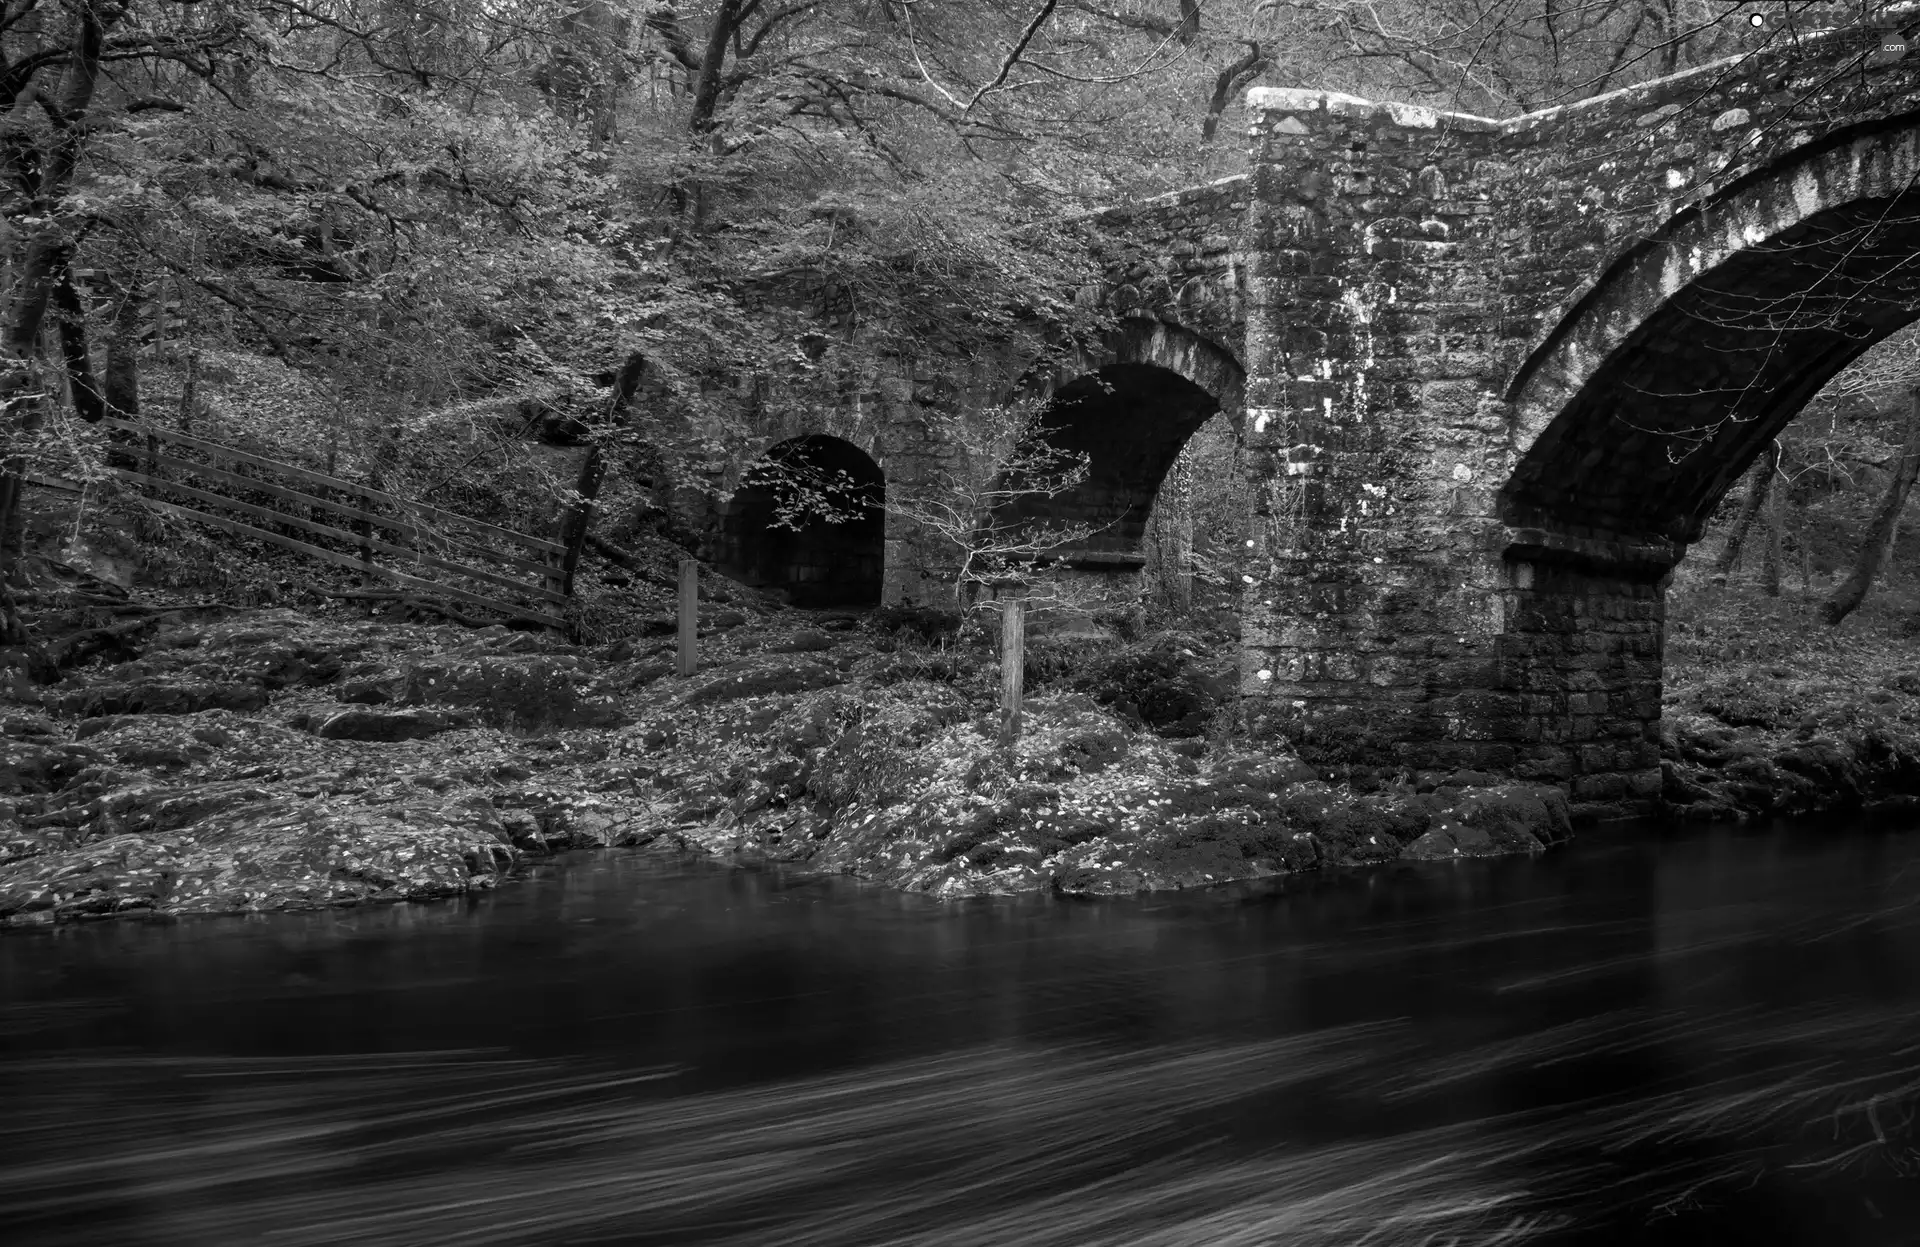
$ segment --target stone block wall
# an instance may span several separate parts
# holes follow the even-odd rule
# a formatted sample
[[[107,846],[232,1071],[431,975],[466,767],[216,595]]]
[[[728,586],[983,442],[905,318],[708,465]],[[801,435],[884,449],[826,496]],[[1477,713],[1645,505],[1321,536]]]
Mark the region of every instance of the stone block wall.
[[[1240,175],[1128,205],[1112,207],[1074,219],[1068,223],[1080,233],[1103,273],[1102,287],[1081,292],[1083,298],[1099,302],[1123,315],[1138,315],[1180,326],[1212,342],[1244,364],[1240,353],[1245,321],[1245,222],[1250,200],[1250,178]]]
[[[1697,520],[1735,477],[1761,434],[1711,444],[1683,485],[1662,474],[1676,441],[1614,418],[1642,398],[1648,376],[1595,374],[1696,273],[1767,238],[1768,213],[1742,196],[1842,204],[1898,183],[1908,135],[1920,136],[1920,60],[1840,71],[1859,50],[1856,30],[1520,119],[1499,121],[1321,93],[1257,90],[1248,100],[1254,151],[1247,254],[1247,432],[1259,475],[1241,684],[1254,722],[1295,742],[1311,760],[1410,769],[1467,765],[1565,782],[1578,802],[1625,811],[1655,799],[1664,585]],[[1542,433],[1588,386],[1592,427],[1542,461]],[[1685,355],[1709,336],[1677,322],[1656,335],[1676,377],[1714,375]],[[1630,498],[1639,506],[1515,506],[1514,481],[1523,461],[1544,499]],[[1810,339],[1793,343],[1806,395],[1845,358]],[[1792,415],[1799,380],[1768,378],[1780,421]],[[1615,289],[1652,255],[1656,269],[1625,299]],[[1711,244],[1659,248],[1693,228]]]

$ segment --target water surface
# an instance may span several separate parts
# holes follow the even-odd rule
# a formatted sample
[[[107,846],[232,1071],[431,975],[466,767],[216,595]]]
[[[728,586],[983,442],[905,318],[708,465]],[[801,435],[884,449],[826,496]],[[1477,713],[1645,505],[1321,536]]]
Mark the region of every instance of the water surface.
[[[0,1218],[10,1244],[877,1244],[1090,1247],[1263,1244],[1912,1244],[1920,1241],[1920,908],[1920,836],[1831,822],[1778,828],[1597,832],[1544,857],[1398,867],[1127,901],[929,901],[837,880],[800,880],[634,853],[575,854],[489,896],[458,902],[160,924],[121,922],[8,934],[0,944]]]

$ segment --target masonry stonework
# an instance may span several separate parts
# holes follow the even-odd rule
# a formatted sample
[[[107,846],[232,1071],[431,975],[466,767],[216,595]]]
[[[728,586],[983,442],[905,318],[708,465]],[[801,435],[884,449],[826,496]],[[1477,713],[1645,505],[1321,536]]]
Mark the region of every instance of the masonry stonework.
[[[1255,718],[1320,762],[1391,769],[1472,766],[1560,782],[1592,810],[1650,805],[1659,791],[1657,730],[1666,578],[1729,485],[1805,400],[1860,351],[1912,317],[1920,284],[1906,275],[1920,249],[1920,63],[1866,64],[1871,32],[1842,31],[1529,117],[1498,121],[1318,92],[1252,92],[1254,171],[1248,227],[1247,424],[1261,480],[1242,684]]]
[[[1588,810],[1626,811],[1656,800],[1665,582],[1720,498],[1777,431],[1830,376],[1920,308],[1920,57],[1877,64],[1878,30],[1832,31],[1572,105],[1503,121],[1293,89],[1250,92],[1251,174],[1070,220],[1100,277],[1076,296],[1119,315],[1113,335],[1045,377],[1012,360],[981,360],[962,393],[928,394],[910,361],[870,383],[836,427],[768,427],[766,439],[832,433],[871,453],[894,492],[932,489],[961,462],[953,430],[972,413],[1027,393],[1049,394],[1097,462],[1086,490],[1057,500],[1051,517],[1113,521],[1066,560],[1074,574],[1127,578],[1140,567],[1139,529],[1165,468],[1202,419],[1225,411],[1247,447],[1256,498],[1243,601],[1242,694],[1252,722],[1314,762],[1355,774],[1474,767],[1562,784]],[[886,601],[935,601],[950,595],[951,555],[888,518]]]

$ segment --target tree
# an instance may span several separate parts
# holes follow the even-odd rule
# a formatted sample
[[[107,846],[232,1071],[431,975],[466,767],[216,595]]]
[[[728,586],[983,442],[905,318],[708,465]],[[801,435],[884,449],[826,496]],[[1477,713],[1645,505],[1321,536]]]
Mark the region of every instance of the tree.
[[[1749,482],[1739,513],[1713,568],[1713,578],[1723,584],[1738,564],[1745,539],[1755,521],[1766,509],[1772,490],[1773,478],[1778,473],[1782,452],[1779,441],[1771,441],[1749,475]]]
[[[1824,606],[1824,617],[1829,626],[1837,626],[1862,603],[1889,555],[1895,530],[1916,476],[1920,476],[1920,387],[1911,392],[1905,440],[1889,475],[1888,486],[1862,538],[1850,573],[1835,589]]]

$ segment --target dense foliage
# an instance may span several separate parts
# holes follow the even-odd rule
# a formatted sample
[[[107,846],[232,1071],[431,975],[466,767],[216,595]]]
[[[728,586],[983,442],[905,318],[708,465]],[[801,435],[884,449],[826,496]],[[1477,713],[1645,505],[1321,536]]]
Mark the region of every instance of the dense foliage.
[[[549,413],[621,415],[626,476],[650,479],[729,447],[763,412],[846,403],[886,353],[936,372],[1010,339],[1035,354],[1094,326],[1073,298],[1086,259],[1051,223],[1070,213],[1232,172],[1240,165],[1238,99],[1252,83],[1345,89],[1500,113],[1584,96],[1796,34],[1799,26],[1885,7],[1635,0],[1354,4],[1343,0],[160,0],[12,0],[0,8],[1,246],[8,268],[0,341],[10,467],[74,446],[41,433],[47,413],[164,412],[184,425],[209,414],[210,360],[274,359],[285,381],[229,415],[288,454],[455,503],[504,498],[501,480],[541,476],[518,436]],[[650,369],[645,401],[614,404],[610,383],[637,352]]]

